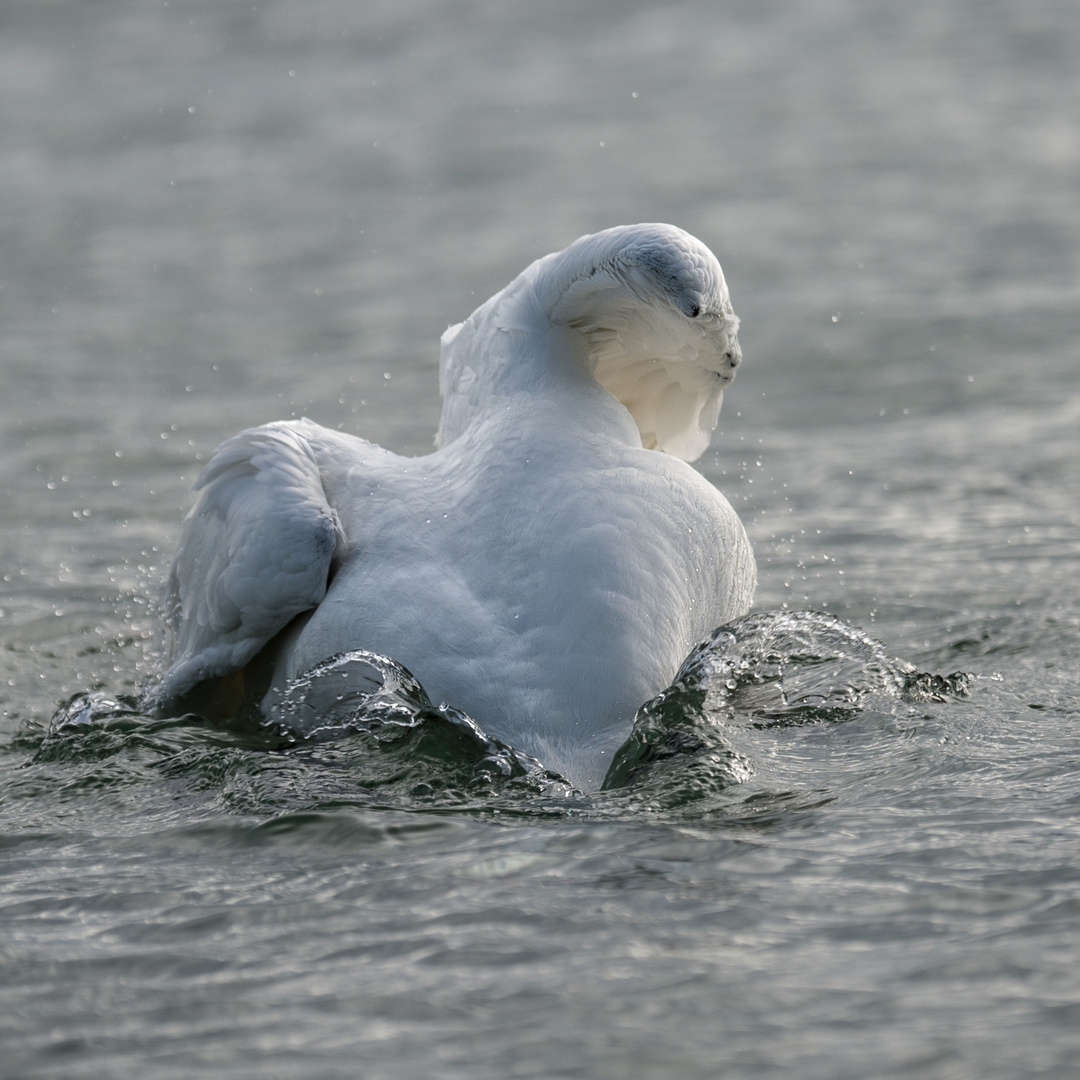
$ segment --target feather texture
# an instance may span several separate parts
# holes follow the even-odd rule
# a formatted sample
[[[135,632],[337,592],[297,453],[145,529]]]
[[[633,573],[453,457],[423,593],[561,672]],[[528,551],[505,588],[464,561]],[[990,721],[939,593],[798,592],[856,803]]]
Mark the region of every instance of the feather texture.
[[[239,670],[296,615],[316,606],[324,598],[332,561],[344,553],[345,538],[338,515],[327,502],[317,461],[301,429],[283,423],[244,431],[222,445],[194,484],[198,497],[186,519],[185,530],[170,573],[167,622],[171,635],[171,665],[158,691],[164,701],[181,696],[202,680]]]
[[[736,322],[719,265],[703,244],[670,225],[641,225],[595,233],[539,261],[443,337],[440,370],[443,410],[435,453],[411,460],[304,419],[248,430],[223,444],[200,477],[171,574],[171,655],[159,692],[162,703],[179,702],[203,681],[241,669],[269,645],[270,703],[293,678],[337,653],[361,648],[391,657],[411,670],[432,697],[463,708],[491,734],[533,754],[583,788],[597,787],[638,706],[665,687],[690,649],[715,627],[749,609],[755,582],[754,563],[743,527],[725,498],[684,460],[696,457],[707,445],[723,392],[740,360]]]

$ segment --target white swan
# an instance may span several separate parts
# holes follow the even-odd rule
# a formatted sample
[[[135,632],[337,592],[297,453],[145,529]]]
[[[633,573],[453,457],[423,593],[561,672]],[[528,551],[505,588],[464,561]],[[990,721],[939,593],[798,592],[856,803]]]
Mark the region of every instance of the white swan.
[[[307,420],[280,422],[242,432],[221,446],[200,476],[170,577],[170,661],[157,692],[160,708],[203,706],[276,689],[332,654],[361,648],[391,657],[410,669],[432,697],[464,709],[489,733],[535,756],[584,790],[597,788],[639,705],[666,686],[691,648],[713,628],[749,610],[755,584],[755,565],[743,527],[726,499],[686,462],[703,453],[741,356],[729,296],[720,266],[705,245],[671,225],[645,224],[608,229],[539,260],[442,338],[440,377],[443,405],[435,452],[411,459]]]

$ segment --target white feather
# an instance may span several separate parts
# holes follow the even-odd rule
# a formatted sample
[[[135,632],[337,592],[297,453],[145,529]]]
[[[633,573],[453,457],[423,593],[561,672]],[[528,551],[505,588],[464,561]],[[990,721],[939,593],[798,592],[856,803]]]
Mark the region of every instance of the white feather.
[[[224,443],[194,485],[199,496],[186,519],[186,527],[170,573],[168,618],[171,662],[159,692],[169,698],[183,695],[201,681],[240,669],[294,616],[316,606],[323,599],[333,558],[344,551],[345,539],[337,513],[328,505],[321,483],[318,464],[301,425],[276,424],[243,432]]]
[[[533,754],[583,788],[598,786],[614,749],[626,738],[637,706],[666,686],[688,651],[713,628],[750,608],[755,578],[753,559],[741,523],[723,496],[686,463],[706,448],[723,392],[740,360],[734,317],[719,264],[701,243],[670,225],[640,225],[597,233],[535,263],[443,338],[440,376],[444,406],[434,454],[404,459],[364,441],[302,420],[255,429],[225,443],[202,475],[172,572],[174,646],[161,700],[177,701],[203,680],[239,669],[301,613],[272,656],[275,688],[337,652],[361,648],[387,655],[408,667],[433,697],[465,709],[489,733]]]

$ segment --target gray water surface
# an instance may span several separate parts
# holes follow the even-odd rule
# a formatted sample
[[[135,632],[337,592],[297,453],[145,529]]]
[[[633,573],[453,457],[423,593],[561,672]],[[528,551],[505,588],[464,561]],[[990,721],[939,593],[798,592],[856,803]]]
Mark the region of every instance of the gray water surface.
[[[0,6],[0,730],[0,1073],[9,1078],[611,1077],[992,1078],[1075,1076],[1080,1043],[1080,12],[1072,1],[578,3],[10,0]],[[588,798],[492,767],[488,748],[445,715],[311,745],[139,713],[134,697],[157,668],[156,598],[200,462],[240,427],[301,414],[415,455],[428,450],[437,421],[437,337],[535,258],[599,227],[641,220],[672,221],[704,239],[722,261],[742,323],[743,364],[701,468],[741,512],[759,560],[758,612],[802,626],[827,611],[918,672],[969,679],[887,692],[863,685],[881,666],[821,666],[786,648],[781,679],[760,649],[735,681],[643,713],[647,752],[613,790]],[[91,693],[83,721],[49,729],[59,705]]]

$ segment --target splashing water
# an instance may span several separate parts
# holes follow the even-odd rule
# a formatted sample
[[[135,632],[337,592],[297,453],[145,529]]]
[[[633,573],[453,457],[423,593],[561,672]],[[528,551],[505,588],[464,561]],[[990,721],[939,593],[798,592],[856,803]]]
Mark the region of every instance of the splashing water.
[[[403,666],[386,657],[362,650],[338,654],[293,679],[270,705],[268,724],[286,735],[298,736],[315,743],[351,735],[360,736],[381,753],[393,747],[396,759],[407,755],[417,762],[448,769],[455,775],[463,766],[472,768],[464,784],[472,791],[495,791],[510,783],[531,793],[569,787],[537,760],[488,735],[466,713],[446,705],[434,706],[418,681]],[[446,786],[419,779],[411,792],[415,795],[428,795]]]
[[[632,734],[616,755],[603,783],[606,790],[630,787],[649,791],[667,808],[712,795],[749,779],[755,769],[751,757],[730,745],[735,724],[759,728],[851,720],[869,705],[890,698],[898,701],[941,700],[964,695],[970,678],[962,672],[945,677],[918,672],[909,662],[889,657],[881,643],[831,615],[814,612],[768,612],[746,615],[717,629],[688,655],[670,687],[639,709]]]
[[[359,650],[334,656],[299,676],[280,691],[259,723],[216,725],[195,716],[150,719],[136,698],[79,693],[58,710],[34,755],[34,764],[134,759],[171,778],[186,777],[202,789],[222,783],[227,806],[256,809],[282,805],[281,761],[289,760],[288,805],[354,800],[416,807],[541,799],[545,813],[553,796],[577,806],[579,797],[567,782],[530,755],[487,735],[472,718],[448,705],[434,706],[418,681],[395,660]],[[812,612],[767,612],[748,615],[717,629],[689,655],[670,686],[639,709],[630,736],[616,754],[600,792],[589,804],[664,810],[700,805],[755,776],[764,751],[752,732],[851,721],[870,709],[885,710],[907,703],[954,700],[966,694],[969,676],[922,674],[906,661],[890,657],[882,644],[833,616]],[[229,787],[242,775],[243,797]]]

